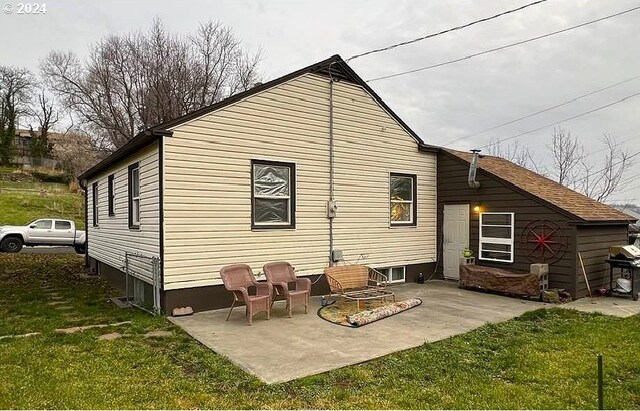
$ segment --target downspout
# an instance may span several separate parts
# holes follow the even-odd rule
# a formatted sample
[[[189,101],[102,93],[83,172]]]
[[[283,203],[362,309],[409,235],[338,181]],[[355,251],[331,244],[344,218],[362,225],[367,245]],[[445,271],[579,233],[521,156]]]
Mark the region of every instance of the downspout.
[[[335,216],[336,206],[334,196],[334,121],[333,117],[334,113],[333,98],[333,92],[334,80],[331,73],[331,64],[329,70],[330,81],[329,86],[329,169],[329,200],[327,206],[327,216],[329,220],[329,265],[334,266],[334,241],[333,224]]]
[[[481,150],[474,149],[471,150],[472,156],[470,164],[469,172],[468,177],[468,184],[470,188],[476,189],[480,188],[480,182],[476,180],[477,169],[478,165],[479,154]]]
[[[84,191],[84,212],[85,234],[85,262],[84,266],[89,268],[88,249],[88,198],[87,181],[83,179],[84,180],[78,180],[80,186]]]

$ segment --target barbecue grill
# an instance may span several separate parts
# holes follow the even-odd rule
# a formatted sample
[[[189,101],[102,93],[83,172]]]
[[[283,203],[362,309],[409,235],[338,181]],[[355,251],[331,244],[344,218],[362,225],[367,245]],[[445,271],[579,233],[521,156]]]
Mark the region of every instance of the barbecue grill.
[[[609,294],[619,296],[630,296],[634,301],[638,301],[638,292],[640,288],[640,248],[630,245],[624,246],[611,246],[609,252],[609,259],[606,260],[610,267],[610,275]],[[617,276],[614,287],[614,272],[617,268]]]

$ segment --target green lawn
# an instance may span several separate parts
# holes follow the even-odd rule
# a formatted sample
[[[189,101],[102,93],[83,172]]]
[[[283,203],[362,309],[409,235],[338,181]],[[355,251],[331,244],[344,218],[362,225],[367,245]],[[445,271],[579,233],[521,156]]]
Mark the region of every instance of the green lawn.
[[[584,314],[562,309],[540,310],[501,324],[488,325],[467,334],[392,355],[366,363],[282,384],[265,385],[193,340],[162,318],[154,318],[139,311],[115,309],[105,301],[114,293],[100,279],[82,276],[82,258],[75,255],[0,255],[0,335],[42,331],[40,336],[0,340],[0,408],[447,408],[596,408],[596,354],[603,351],[605,359],[605,407],[610,408],[640,408],[640,316],[624,319]],[[95,329],[63,336],[52,331],[57,327],[116,322],[131,319],[132,324],[115,328]],[[152,330],[170,330],[174,335],[167,339],[144,339],[143,334]],[[54,294],[68,301],[71,310],[59,310],[48,304]],[[115,331],[122,333],[124,337],[114,341],[97,341],[99,335]],[[246,341],[258,350],[269,341]]]
[[[24,225],[38,218],[49,217],[71,219],[75,221],[78,228],[84,228],[84,198],[82,194],[69,192],[65,185],[52,183],[19,183],[1,182],[7,186],[4,190],[0,185],[0,225]],[[48,189],[45,195],[27,186],[39,185]]]

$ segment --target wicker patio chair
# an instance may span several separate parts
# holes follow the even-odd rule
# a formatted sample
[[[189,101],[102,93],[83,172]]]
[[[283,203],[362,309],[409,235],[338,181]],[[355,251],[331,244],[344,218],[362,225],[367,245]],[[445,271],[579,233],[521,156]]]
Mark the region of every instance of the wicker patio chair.
[[[263,270],[266,276],[268,282],[272,284],[274,293],[271,304],[273,303],[278,295],[283,296],[286,301],[289,317],[292,317],[292,310],[294,306],[304,306],[306,314],[308,311],[311,287],[311,281],[307,278],[297,278],[291,265],[287,262],[273,262],[264,265]],[[289,290],[289,283],[295,283],[295,290]]]
[[[268,282],[257,282],[250,267],[245,264],[236,264],[223,267],[220,271],[221,278],[226,289],[233,292],[234,296],[234,300],[230,308],[226,321],[228,321],[236,302],[241,302],[245,304],[248,324],[252,326],[252,319],[255,314],[261,312],[266,312],[267,320],[270,318],[272,287]],[[255,287],[256,291],[255,295],[250,295],[249,292],[250,287]]]

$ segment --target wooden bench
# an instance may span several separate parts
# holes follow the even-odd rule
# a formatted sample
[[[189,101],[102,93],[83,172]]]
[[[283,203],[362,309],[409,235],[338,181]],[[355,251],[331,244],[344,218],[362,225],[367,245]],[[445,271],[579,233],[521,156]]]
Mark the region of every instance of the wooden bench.
[[[394,293],[386,289],[388,280],[386,276],[374,269],[363,265],[346,265],[342,266],[326,267],[325,274],[332,295],[339,295],[341,305],[345,299],[356,301],[359,310],[361,301],[376,299],[386,300],[388,298],[392,298],[395,303]]]

